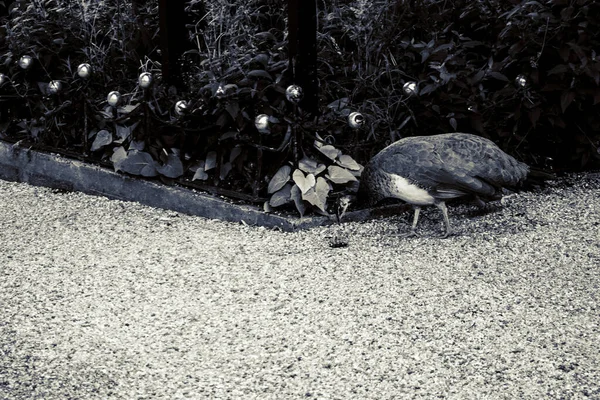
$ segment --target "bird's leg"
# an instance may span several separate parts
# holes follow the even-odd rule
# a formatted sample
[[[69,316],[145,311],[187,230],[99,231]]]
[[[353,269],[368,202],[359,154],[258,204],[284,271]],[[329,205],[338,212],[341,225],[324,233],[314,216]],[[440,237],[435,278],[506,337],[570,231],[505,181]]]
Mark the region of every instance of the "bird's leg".
[[[414,209],[414,213],[413,222],[410,231],[406,233],[405,233],[398,235],[402,237],[406,237],[421,236],[416,232],[416,228],[421,208],[419,206],[415,206]]]
[[[449,219],[448,214],[447,208],[445,204],[446,203],[442,201],[436,204],[436,206],[441,210],[444,220],[446,230],[444,235],[442,235],[442,238],[446,238],[451,235],[453,234],[452,230],[450,227]]]

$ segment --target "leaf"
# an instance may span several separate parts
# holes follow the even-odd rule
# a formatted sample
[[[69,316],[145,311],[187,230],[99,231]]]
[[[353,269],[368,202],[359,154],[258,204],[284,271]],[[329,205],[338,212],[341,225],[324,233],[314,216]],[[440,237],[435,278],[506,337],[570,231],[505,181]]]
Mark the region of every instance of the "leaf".
[[[327,105],[327,107],[335,111],[338,111],[343,109],[347,107],[350,102],[349,98],[348,97],[344,97],[334,101]]]
[[[132,112],[137,109],[140,105],[140,104],[133,105],[129,104],[118,108],[118,112],[121,114],[128,114]]]
[[[299,212],[301,217],[303,217],[306,210],[306,206],[303,201],[301,191],[296,184],[291,189],[291,197],[295,204],[296,208]]]
[[[455,118],[453,117],[452,116],[449,120],[449,122],[452,127],[456,132],[457,129],[457,122]]]
[[[300,189],[302,194],[306,193],[310,188],[314,187],[316,182],[314,174],[309,174],[305,176],[303,172],[299,169],[296,169],[293,174],[292,177],[293,180]]]
[[[548,71],[548,75],[559,74],[564,73],[568,71],[568,67],[567,66],[563,64],[560,64],[556,66]]]
[[[268,187],[268,193],[270,194],[275,192],[281,189],[288,182],[290,178],[291,168],[289,165],[282,165],[269,182]]]
[[[143,151],[145,147],[145,142],[141,140],[140,141],[136,140],[134,140],[130,142],[128,149],[130,150],[134,150]]]
[[[234,120],[236,120],[240,112],[240,108],[238,103],[233,101],[229,103],[228,103],[226,107],[226,109],[229,114],[232,118]]]
[[[360,170],[360,166],[351,156],[347,155],[341,155],[338,160],[337,163],[341,166],[347,169],[356,171]]]
[[[225,179],[231,170],[233,166],[232,166],[231,162],[226,162],[222,164],[221,163],[220,174],[220,178],[221,180]]]
[[[341,156],[341,151],[331,145],[324,145],[319,147],[318,146],[318,150],[326,156],[332,160],[336,160],[336,159],[340,154]]]
[[[305,157],[300,160],[299,161],[299,169],[300,169],[306,173],[309,173],[315,175],[315,176],[319,174],[325,170],[326,168],[324,164],[319,163],[316,161],[307,157]]]
[[[326,205],[328,194],[330,190],[330,186],[324,178],[319,177],[314,187],[310,188],[306,193],[302,194],[302,199],[308,202],[319,209],[326,214]]]
[[[118,151],[117,159],[114,165],[116,171],[122,171],[134,175],[139,175],[147,177],[152,177],[157,175],[156,163],[149,153],[133,150],[126,153],[125,157],[122,157],[122,152],[118,150],[113,155],[114,158]]]
[[[438,85],[436,84],[428,84],[430,85],[426,85],[420,92],[420,96],[424,96],[434,91],[438,88]]]
[[[94,141],[91,146],[90,151],[96,151],[107,145],[111,144],[113,140],[113,136],[112,135],[109,131],[105,130],[100,130],[96,135]]]
[[[197,180],[206,180],[208,179],[208,175],[204,170],[203,168],[198,168],[195,173],[192,179],[192,181]]]
[[[274,79],[272,77],[267,71],[263,70],[253,70],[249,72],[248,72],[247,76],[249,77],[256,78],[263,78],[268,80],[271,81]]]
[[[353,174],[347,170],[338,166],[332,165],[327,168],[328,172],[326,176],[329,180],[337,184],[343,184],[348,182],[357,180]]]
[[[208,151],[206,158],[204,168],[205,171],[208,171],[216,167],[216,163],[217,155],[215,151],[210,151],[209,153]]]
[[[167,160],[167,161],[164,165],[160,165],[156,167],[157,171],[162,175],[171,178],[175,178],[179,177],[184,174],[184,170],[183,165],[178,155],[174,154],[169,154]]]
[[[292,201],[291,194],[291,190],[293,185],[291,183],[287,183],[283,188],[273,194],[270,199],[269,204],[273,207],[278,207],[282,205],[286,204]]]
[[[139,122],[135,122],[135,123],[129,126],[127,126],[116,124],[115,127],[116,134],[119,138],[121,142],[128,139],[137,126],[138,126]]]
[[[118,171],[117,167],[116,167],[118,163],[122,162],[127,156],[127,152],[124,147],[121,146],[113,150],[113,154],[110,159],[112,163],[113,163],[115,167],[115,171]]]
[[[269,213],[273,212],[273,209],[269,203],[269,201],[268,200],[263,203],[263,210],[265,213]]]
[[[576,95],[575,92],[571,91],[566,91],[561,94],[561,109],[564,114],[566,110],[573,101],[574,100]]]
[[[506,82],[510,81],[509,80],[504,74],[494,71],[492,71],[488,73],[488,76],[492,77],[492,78]]]

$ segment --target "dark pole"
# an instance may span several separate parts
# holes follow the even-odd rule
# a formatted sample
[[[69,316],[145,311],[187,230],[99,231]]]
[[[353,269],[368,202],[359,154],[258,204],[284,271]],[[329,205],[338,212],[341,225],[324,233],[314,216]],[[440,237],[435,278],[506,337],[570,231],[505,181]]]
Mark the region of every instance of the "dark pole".
[[[300,105],[302,109],[314,115],[318,114],[319,107],[318,102],[317,56],[317,5],[316,0],[288,0],[288,28],[290,69],[293,75],[292,80],[304,89],[304,97]]]
[[[163,79],[170,84],[180,86],[181,82],[179,60],[181,56],[190,47],[185,25],[185,0],[159,0],[159,17],[160,39],[162,59],[162,69]]]

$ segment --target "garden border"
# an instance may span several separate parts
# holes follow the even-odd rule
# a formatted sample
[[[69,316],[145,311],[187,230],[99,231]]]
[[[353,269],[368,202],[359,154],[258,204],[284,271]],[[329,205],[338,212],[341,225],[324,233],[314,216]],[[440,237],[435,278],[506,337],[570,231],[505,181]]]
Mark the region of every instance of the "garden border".
[[[133,201],[150,206],[208,218],[280,229],[284,231],[293,231],[335,223],[334,217],[319,216],[298,218],[265,212],[258,206],[232,204],[218,197],[178,186],[171,186],[115,172],[107,168],[64,157],[58,154],[43,152],[23,146],[18,143],[13,144],[0,140],[0,179],[26,183],[70,191],[76,191],[126,201]],[[392,210],[364,210],[347,213],[343,220],[347,221],[356,221],[397,212],[398,206]]]

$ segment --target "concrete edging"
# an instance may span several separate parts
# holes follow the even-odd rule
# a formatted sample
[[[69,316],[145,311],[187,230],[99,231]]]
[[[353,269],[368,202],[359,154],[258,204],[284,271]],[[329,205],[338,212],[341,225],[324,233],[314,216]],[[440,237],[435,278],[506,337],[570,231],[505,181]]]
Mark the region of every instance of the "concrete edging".
[[[9,181],[23,182],[38,186],[43,186],[104,196],[109,198],[137,202],[150,206],[209,218],[279,229],[291,231],[329,224],[332,219],[325,217],[315,217],[295,218],[266,213],[260,207],[231,204],[217,197],[176,186],[168,186],[148,180],[117,173],[109,169],[56,155],[42,152],[0,141],[0,178]]]

